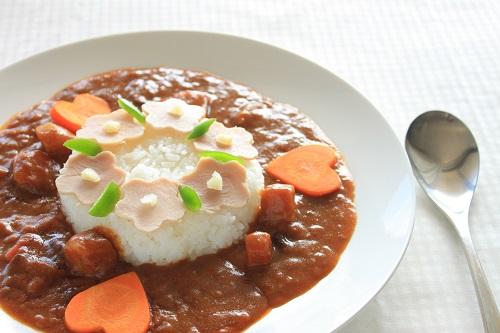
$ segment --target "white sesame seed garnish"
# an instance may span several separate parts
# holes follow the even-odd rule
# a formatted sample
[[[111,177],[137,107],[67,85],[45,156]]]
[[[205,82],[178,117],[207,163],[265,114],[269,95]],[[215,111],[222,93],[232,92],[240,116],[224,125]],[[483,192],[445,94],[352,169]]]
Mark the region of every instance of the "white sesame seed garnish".
[[[184,112],[182,106],[180,105],[176,105],[172,107],[168,110],[168,112],[169,114],[176,117],[180,117],[182,116]]]
[[[83,180],[95,183],[98,183],[101,179],[101,177],[97,174],[95,170],[91,168],[87,168],[83,170],[80,175]]]
[[[119,132],[120,128],[120,124],[118,121],[110,120],[103,124],[103,131],[107,134],[115,134]]]
[[[224,134],[220,134],[216,135],[216,141],[217,145],[224,147],[228,147],[232,145],[232,138],[230,135]]]
[[[143,205],[146,205],[152,207],[156,206],[158,202],[158,198],[156,194],[152,193],[151,193],[142,197],[140,200]]]
[[[210,189],[214,190],[221,191],[223,187],[223,180],[220,174],[216,171],[215,170],[212,174],[211,178],[206,182],[207,188]]]

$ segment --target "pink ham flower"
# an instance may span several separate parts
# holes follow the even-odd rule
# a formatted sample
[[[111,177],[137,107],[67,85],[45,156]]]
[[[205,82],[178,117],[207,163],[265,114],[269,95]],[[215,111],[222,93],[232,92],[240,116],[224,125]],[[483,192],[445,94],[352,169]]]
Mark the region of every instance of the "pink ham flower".
[[[73,193],[84,204],[93,204],[101,194],[106,186],[112,181],[119,185],[125,180],[126,172],[120,168],[116,166],[116,157],[111,153],[106,151],[100,153],[94,157],[81,154],[72,154],[68,159],[60,175],[56,180],[56,184],[57,188],[60,193]]]
[[[257,157],[258,153],[256,149],[253,145],[253,135],[241,127],[225,127],[222,123],[216,122],[210,126],[208,131],[202,136],[194,141],[194,147],[200,151],[220,151],[224,152],[247,159],[252,159]]]
[[[175,222],[182,218],[185,212],[184,204],[178,195],[178,188],[179,184],[165,178],[160,178],[153,181],[148,181],[140,179],[133,179],[125,183],[122,188],[123,197],[117,204],[115,208],[115,213],[121,217],[133,221],[136,228],[142,231],[150,232],[156,230],[165,222]]]
[[[197,105],[190,105],[182,100],[174,98],[171,98],[161,102],[155,101],[149,101],[142,105],[142,110],[147,114],[146,119],[147,124],[152,127],[159,130],[169,130],[178,133],[185,134],[190,132],[199,122],[205,115],[205,109]]]
[[[104,146],[109,146],[120,145],[128,140],[140,138],[144,133],[144,126],[136,122],[133,117],[125,111],[121,109],[104,115],[95,115],[87,119],[83,127],[77,131],[77,136],[84,138],[95,139],[100,144]]]
[[[235,161],[225,163],[221,163],[211,158],[202,158],[198,163],[195,170],[190,174],[183,176],[180,180],[181,183],[191,186],[198,194],[202,202],[202,209],[209,211],[214,211],[221,207],[242,207],[247,203],[250,193],[246,181],[246,170],[242,165]],[[209,188],[210,180],[214,177],[214,173],[218,174],[222,180],[220,189]]]

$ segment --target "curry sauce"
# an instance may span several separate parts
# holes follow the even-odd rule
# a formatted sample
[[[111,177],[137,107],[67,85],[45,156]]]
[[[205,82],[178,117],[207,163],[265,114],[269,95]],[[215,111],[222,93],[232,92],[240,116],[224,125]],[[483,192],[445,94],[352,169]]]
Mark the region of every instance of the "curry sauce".
[[[266,314],[271,308],[279,306],[304,293],[332,271],[349,241],[356,223],[353,181],[342,159],[335,168],[341,178],[342,186],[338,192],[320,197],[309,197],[299,192],[295,193],[296,211],[294,221],[287,223],[268,223],[263,219],[256,220],[251,231],[263,231],[272,235],[273,255],[271,264],[260,266],[247,266],[244,241],[211,255],[162,267],[148,264],[135,267],[120,261],[106,276],[92,277],[74,276],[65,262],[63,248],[74,232],[62,213],[54,182],[62,165],[60,160],[52,159],[37,138],[34,128],[51,120],[48,114],[55,100],[72,100],[77,94],[90,93],[106,100],[113,109],[117,109],[116,98],[123,97],[139,105],[148,100],[171,97],[192,98],[186,91],[202,92],[211,95],[209,99],[189,102],[203,104],[207,110],[207,117],[214,118],[228,126],[241,126],[253,134],[261,165],[265,165],[280,154],[307,143],[319,142],[333,145],[316,124],[292,106],[274,102],[249,88],[202,72],[162,68],[147,69],[122,69],[97,75],[74,83],[51,98],[12,118],[0,132],[0,265],[0,306],[15,318],[36,329],[48,332],[66,332],[64,321],[65,306],[75,294],[112,277],[132,270],[138,274],[149,299],[151,310],[150,332],[237,332],[243,330]],[[7,254],[16,244],[25,248],[12,256]],[[265,185],[276,184],[277,180],[265,173]]]

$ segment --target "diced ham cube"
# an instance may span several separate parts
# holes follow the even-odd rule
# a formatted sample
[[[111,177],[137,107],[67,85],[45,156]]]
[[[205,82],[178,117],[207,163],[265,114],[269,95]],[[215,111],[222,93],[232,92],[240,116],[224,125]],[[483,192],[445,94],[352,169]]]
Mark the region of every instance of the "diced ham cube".
[[[270,234],[263,232],[254,232],[245,236],[245,244],[247,255],[247,262],[248,266],[253,266],[266,265],[270,263],[272,259],[272,250],[273,252],[272,242]]]
[[[284,184],[273,184],[265,187],[261,194],[261,209],[259,218],[261,221],[272,222],[290,222],[294,220],[296,215],[296,206],[294,198],[295,194],[295,190],[292,185]]]

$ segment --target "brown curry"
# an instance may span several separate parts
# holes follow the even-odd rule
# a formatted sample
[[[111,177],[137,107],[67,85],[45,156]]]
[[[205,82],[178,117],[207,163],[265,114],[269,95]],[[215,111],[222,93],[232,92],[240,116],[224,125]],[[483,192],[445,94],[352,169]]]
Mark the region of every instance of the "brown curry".
[[[130,271],[137,272],[149,299],[151,310],[150,332],[235,332],[243,330],[263,316],[272,308],[283,304],[307,291],[333,269],[351,237],[355,226],[356,216],[353,202],[354,185],[342,159],[335,168],[342,180],[342,187],[338,192],[317,198],[306,197],[299,192],[295,194],[296,210],[294,222],[286,223],[267,223],[263,216],[252,225],[253,230],[264,231],[272,235],[273,251],[272,262],[267,265],[252,267],[247,266],[244,241],[240,242],[215,254],[163,267],[148,264],[137,267],[119,261],[112,271],[100,276],[83,276],[74,274],[66,262],[63,249],[73,232],[62,213],[54,182],[62,165],[60,157],[54,158],[46,152],[35,134],[36,127],[51,120],[48,113],[55,100],[73,100],[75,95],[87,92],[105,99],[113,109],[117,108],[116,101],[118,97],[123,97],[139,105],[148,100],[176,96],[207,107],[207,117],[214,118],[228,126],[240,126],[252,133],[259,153],[259,162],[264,165],[281,153],[308,142],[320,142],[332,144],[314,123],[291,106],[274,102],[246,87],[205,73],[163,68],[149,69],[123,69],[98,75],[76,82],[45,101],[11,119],[0,132],[0,265],[0,306],[17,319],[39,330],[50,332],[65,332],[64,317],[65,306],[75,294],[111,277]],[[100,240],[95,240],[96,256],[103,256]],[[278,182],[266,174],[266,185]],[[204,92],[205,99],[187,91]],[[15,252],[9,251],[14,247],[21,250]],[[92,241],[92,236],[86,235],[86,240]]]

